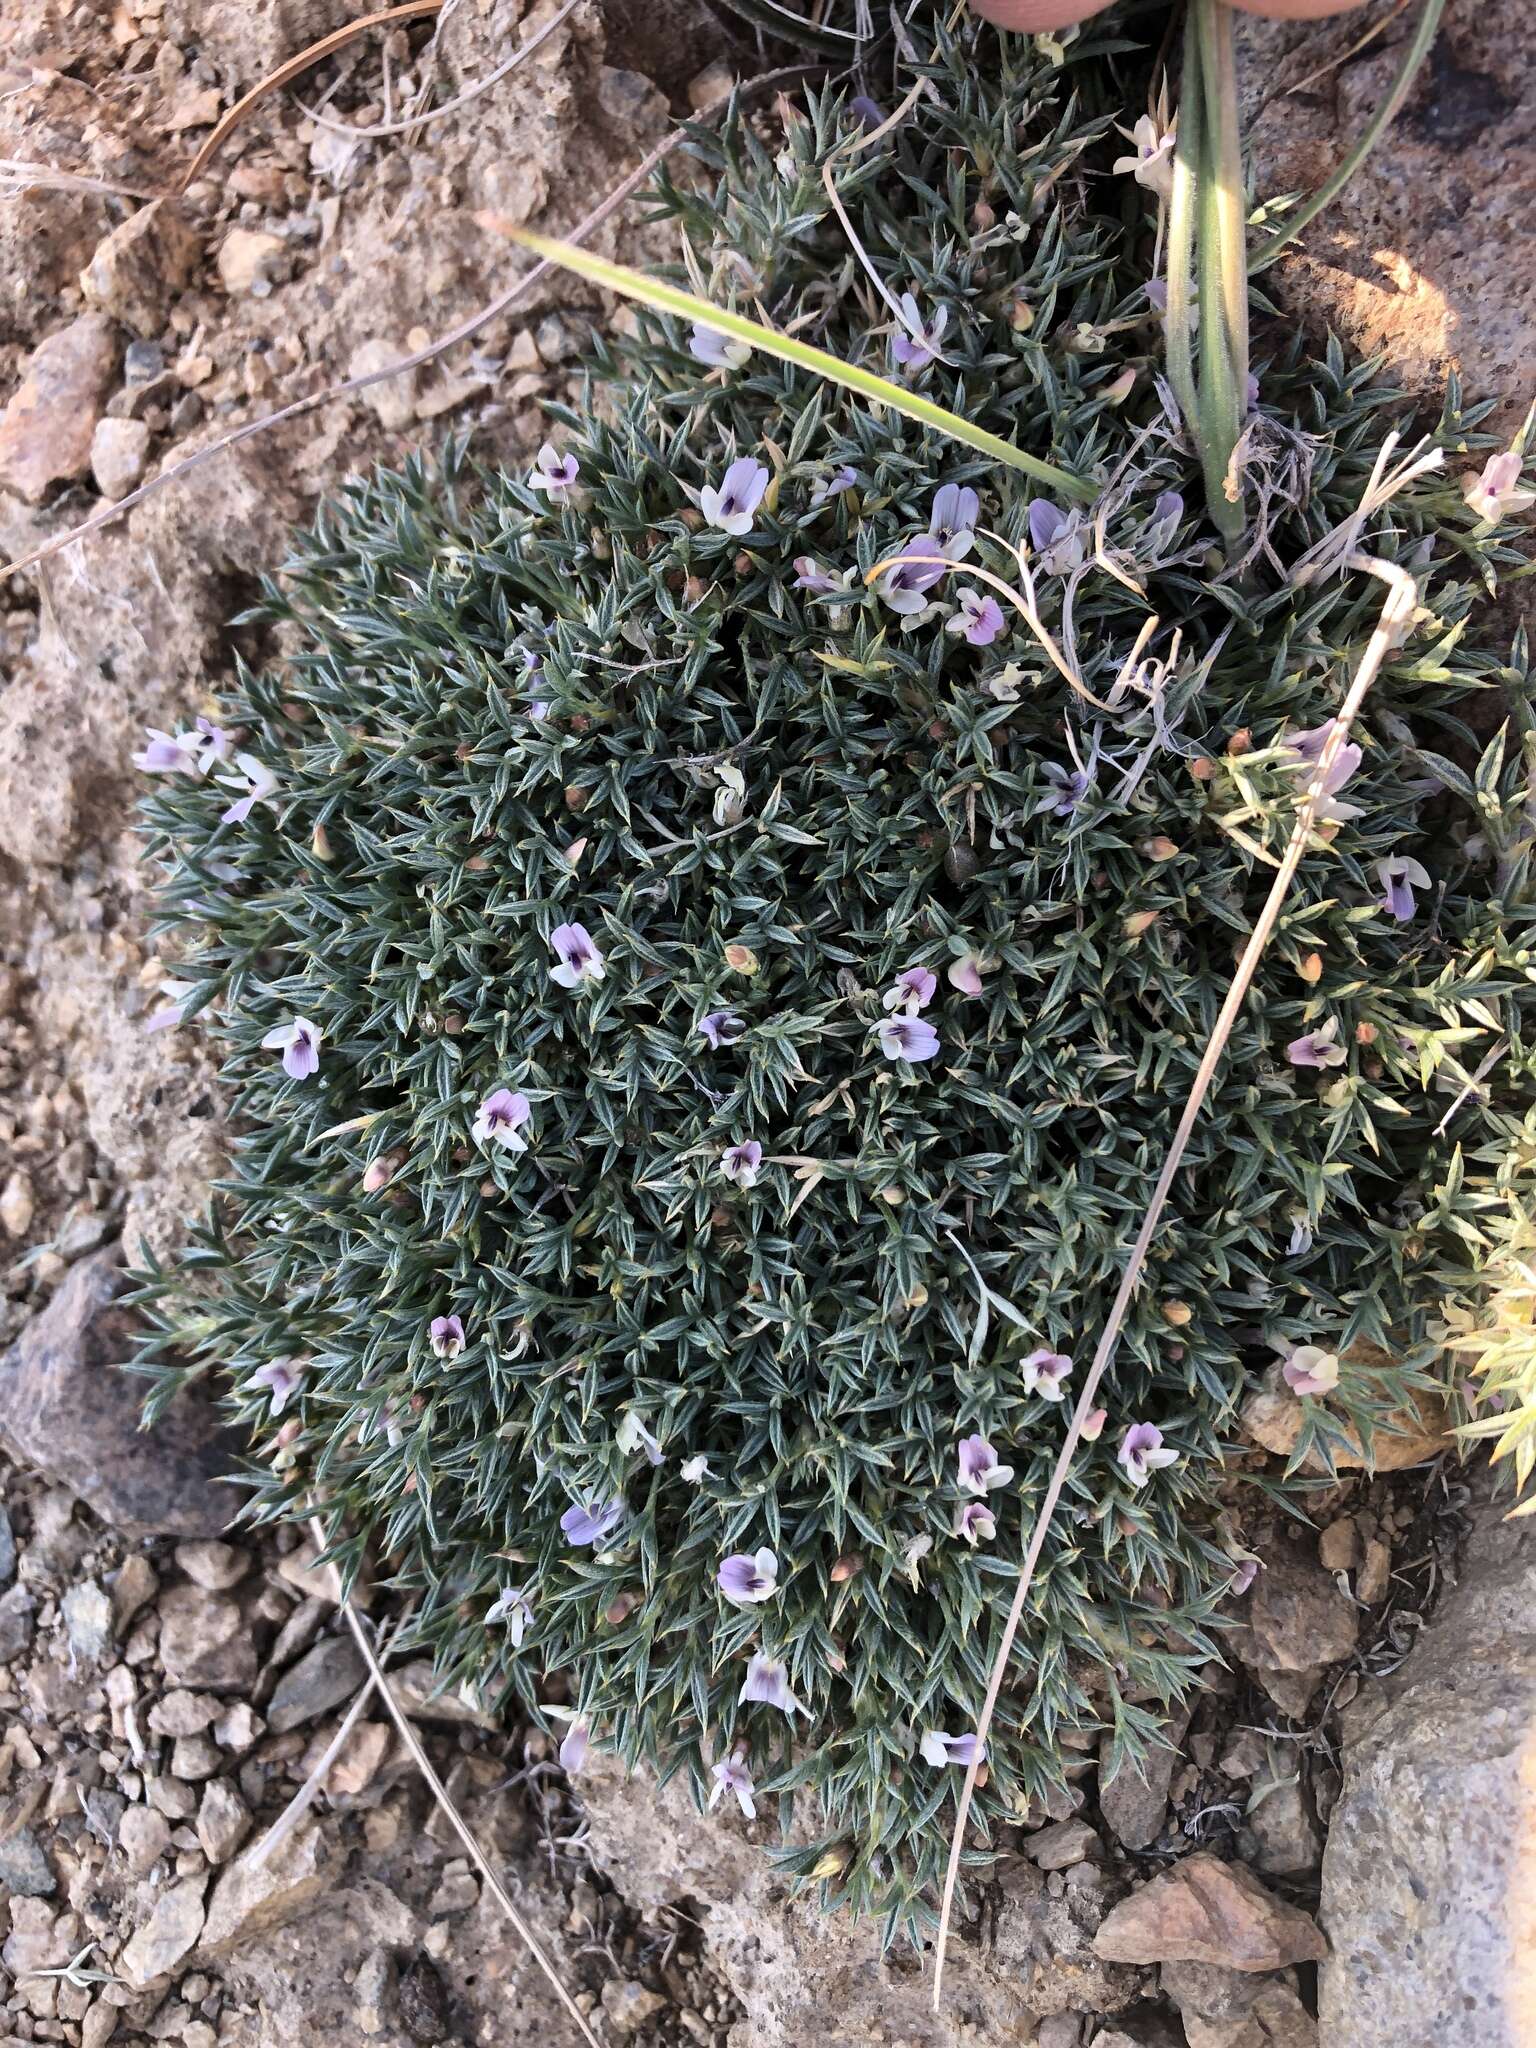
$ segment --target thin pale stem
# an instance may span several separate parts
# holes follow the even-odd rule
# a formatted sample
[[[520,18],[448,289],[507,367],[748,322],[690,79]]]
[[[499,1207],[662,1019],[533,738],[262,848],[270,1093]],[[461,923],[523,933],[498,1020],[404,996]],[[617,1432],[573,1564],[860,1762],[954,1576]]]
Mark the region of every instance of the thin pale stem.
[[[1240,538],[1244,524],[1240,487],[1231,463],[1241,430],[1248,371],[1247,284],[1244,235],[1244,201],[1232,13],[1224,0],[1194,0],[1192,11],[1200,54],[1199,78],[1203,112],[1204,140],[1197,193],[1201,327],[1199,402],[1199,434],[1210,515],[1229,543]]]
[[[1399,643],[1413,616],[1418,597],[1413,578],[1398,565],[1354,554],[1347,565],[1383,579],[1390,587],[1375,628],[1315,768],[1273,883],[1246,945],[1199,1066],[1146,1213],[1127,1258],[1125,1269],[1032,1529],[976,1729],[976,1751],[961,1788],[942,1896],[935,1960],[934,2009],[939,2010],[946,1950],[966,1830],[986,1741],[1047,1534],[1097,1390],[1114,1357],[1120,1333],[1190,1139],[1254,975],[1313,834],[1328,775],[1387,653]]]
[[[1184,57],[1173,171],[1173,181],[1168,216],[1165,328],[1166,361],[1169,379],[1187,428],[1193,433],[1197,420],[1197,400],[1193,366],[1191,284],[1193,264],[1195,205],[1199,163],[1203,144],[1203,111],[1198,40],[1192,8],[1186,17]]]

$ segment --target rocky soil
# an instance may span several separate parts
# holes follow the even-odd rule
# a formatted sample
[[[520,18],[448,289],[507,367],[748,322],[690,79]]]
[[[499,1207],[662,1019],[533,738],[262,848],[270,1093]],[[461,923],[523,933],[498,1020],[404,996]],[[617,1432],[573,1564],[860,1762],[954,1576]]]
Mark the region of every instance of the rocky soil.
[[[348,473],[466,429],[483,456],[521,459],[541,436],[539,399],[566,396],[591,310],[578,288],[554,283],[427,370],[331,405],[200,467],[105,532],[0,588],[0,1633],[0,2042],[284,2048],[304,2041],[569,2043],[577,2037],[434,1811],[375,1696],[315,1780],[364,1674],[300,1538],[234,1530],[206,1415],[175,1415],[152,1447],[133,1437],[117,1276],[122,1252],[172,1255],[219,1165],[219,1103],[194,1044],[142,1030],[160,980],[131,815],[143,727],[181,725],[251,640],[229,624],[322,493]],[[1315,1493],[1308,1524],[1265,1520],[1234,1474],[1234,1509],[1266,1567],[1234,1612],[1230,1652],[1145,1778],[1103,1783],[1090,1750],[1072,1765],[1072,1790],[1012,1843],[961,1942],[945,2017],[932,2018],[921,1963],[785,1897],[750,1828],[594,1767],[569,1786],[536,1735],[488,1724],[474,1701],[433,1699],[421,1670],[394,1673],[434,1761],[602,2040],[757,2048],[959,2048],[1315,2048],[1371,2048],[1440,2044],[1505,2048],[1520,1939],[1515,1840],[1530,1803],[1532,1561],[1440,1462]],[[450,0],[440,16],[365,37],[256,106],[206,173],[171,197],[212,123],[279,60],[360,11],[342,0],[0,0],[0,166],[0,211],[0,553],[18,554],[242,421],[418,346],[491,300],[518,270],[504,226],[568,227],[736,65],[757,68],[702,0],[583,0],[521,69],[439,120],[412,120],[476,84],[558,11],[554,0]],[[1455,361],[1514,418],[1523,409],[1536,300],[1510,249],[1536,225],[1530,50],[1520,0],[1452,0],[1429,78],[1370,172],[1271,279],[1283,306],[1387,352],[1410,389],[1429,391]],[[1347,126],[1381,93],[1404,22],[1355,55],[1355,28],[1254,29],[1260,191],[1306,187],[1333,165]],[[1247,1416],[1255,1466],[1287,1449],[1261,1396]],[[649,249],[631,216],[597,238],[633,258]],[[1477,1884],[1466,1886],[1466,1815],[1476,1815]],[[1452,1988],[1455,2015],[1419,1997],[1429,1978]],[[253,1852],[285,1814],[288,1833],[258,1865]]]

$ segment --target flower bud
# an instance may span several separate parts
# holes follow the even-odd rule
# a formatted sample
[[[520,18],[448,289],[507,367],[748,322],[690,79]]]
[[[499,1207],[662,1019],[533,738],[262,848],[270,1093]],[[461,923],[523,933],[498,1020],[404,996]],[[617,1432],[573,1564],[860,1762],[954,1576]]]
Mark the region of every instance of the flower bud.
[[[724,956],[727,966],[733,971],[749,977],[758,973],[760,966],[759,958],[751,948],[743,944],[733,942],[725,947]]]
[[[1324,964],[1321,954],[1312,950],[1298,965],[1297,972],[1304,982],[1314,985],[1321,979]]]

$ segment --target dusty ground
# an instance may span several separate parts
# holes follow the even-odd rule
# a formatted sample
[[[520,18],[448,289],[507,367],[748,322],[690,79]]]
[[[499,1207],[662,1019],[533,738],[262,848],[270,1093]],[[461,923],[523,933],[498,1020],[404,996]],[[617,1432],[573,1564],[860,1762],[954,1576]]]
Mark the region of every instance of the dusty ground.
[[[663,135],[728,44],[704,0],[585,0],[522,68],[459,111],[402,133],[360,137],[463,92],[556,12],[555,0],[459,0],[442,17],[366,38],[265,102],[183,199],[162,201],[221,112],[278,60],[358,11],[345,0],[0,0],[0,156],[96,183],[0,183],[0,404],[30,376],[45,410],[0,426],[0,552],[14,555],[234,424],[419,344],[489,301],[517,269],[500,223],[567,227]],[[302,1783],[358,1682],[332,1610],[275,1541],[237,1538],[228,1556],[123,1540],[53,1483],[6,1466],[0,1480],[18,1555],[0,1542],[0,2043],[181,2041],[188,2048],[280,2048],[309,2039],[567,2043],[572,2031],[442,1834],[382,1719],[370,1711],[271,1883],[302,1909],[273,1932],[227,1874]],[[424,374],[332,406],[205,466],[109,531],[0,593],[0,1346],[28,1324],[76,1259],[117,1237],[172,1251],[219,1158],[218,1103],[191,1046],[141,1029],[158,981],[130,819],[143,727],[181,724],[242,646],[226,625],[321,493],[345,474],[469,427],[483,455],[523,453],[541,437],[538,399],[566,394],[588,316],[578,290],[558,284]],[[1384,1480],[1326,1500],[1245,1630],[1236,1677],[1220,1679],[1151,1787],[1099,1797],[1090,1756],[1052,1827],[1078,1831],[1023,1844],[1000,1888],[1033,1929],[1011,1963],[993,1931],[989,1981],[1027,1987],[1008,2030],[941,2037],[1017,2041],[1073,1979],[1064,1951],[1123,1888],[1197,1842],[1243,1855],[1283,1897],[1309,1908],[1336,1770],[1333,1715],[1361,1677],[1404,1654],[1437,1581],[1455,1500]],[[1274,285],[1284,304],[1387,353],[1415,391],[1461,361],[1471,389],[1524,409],[1536,312],[1530,268],[1509,259],[1536,210],[1530,47],[1523,0],[1453,0],[1431,70],[1394,140]],[[643,1823],[606,1793],[601,1874],[563,1780],[518,1733],[428,1719],[432,1750],[607,2039],[801,2046],[790,1993],[773,2009],[758,1980],[798,1969],[742,1911],[652,1882]],[[1257,31],[1259,189],[1304,188],[1333,165],[1341,133],[1382,91],[1393,57],[1336,28]],[[1123,2040],[1177,2041],[1146,1974],[1118,1979]],[[921,2005],[866,1968],[847,2038],[895,2040],[871,2014]],[[1065,2013],[1040,2031],[1045,2048],[1075,2048],[1094,2028]],[[645,253],[631,222],[597,244]]]

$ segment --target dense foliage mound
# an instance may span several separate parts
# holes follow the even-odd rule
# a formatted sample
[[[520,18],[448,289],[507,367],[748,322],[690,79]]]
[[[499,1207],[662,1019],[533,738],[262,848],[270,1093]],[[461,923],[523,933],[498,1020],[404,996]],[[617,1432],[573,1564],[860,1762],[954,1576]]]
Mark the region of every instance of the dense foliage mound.
[[[1030,1522],[1118,1273],[1303,783],[1307,755],[1374,623],[1382,587],[1352,571],[1294,588],[1283,569],[1356,507],[1383,429],[1384,394],[1339,358],[1262,360],[1248,471],[1261,546],[1229,571],[1198,512],[1196,466],[1159,396],[1144,192],[1111,172],[1112,122],[1083,102],[1103,64],[1054,68],[1026,45],[1002,63],[932,24],[931,88],[894,134],[855,155],[861,113],[830,96],[762,142],[745,122],[698,148],[710,175],[662,194],[713,293],[885,370],[1099,487],[1099,526],[1010,472],[777,364],[648,318],[608,352],[531,477],[414,469],[351,487],[266,592],[271,647],[198,731],[152,744],[150,819],[176,976],[163,1021],[214,1031],[243,1133],[211,1220],[177,1273],[148,1280],[158,1398],[208,1371],[252,1436],[255,1513],[322,1512],[349,1564],[376,1545],[452,1677],[471,1677],[622,1751],[794,1818],[793,1867],[860,1905],[902,1910],[940,1868],[956,1778]],[[1526,1081],[1522,747],[1472,740],[1466,698],[1523,681],[1461,637],[1474,587],[1513,557],[1449,475],[1419,482],[1375,521],[1369,545],[1421,575],[1424,611],[1355,735],[1361,745],[1244,1011],[1045,1557],[979,1803],[989,1837],[1058,1779],[1063,1741],[1134,1748],[1212,1650],[1211,1616],[1246,1567],[1218,1497],[1244,1387],[1279,1355],[1291,1361],[1308,1447],[1374,1428],[1429,1378],[1438,1272],[1520,1136]],[[854,233],[907,315],[898,327],[828,205],[820,168],[832,151]],[[1030,542],[1039,634],[971,568],[1018,587],[1015,541]],[[867,572],[924,535],[954,573]],[[1497,1102],[1463,1082],[1502,1033]]]

